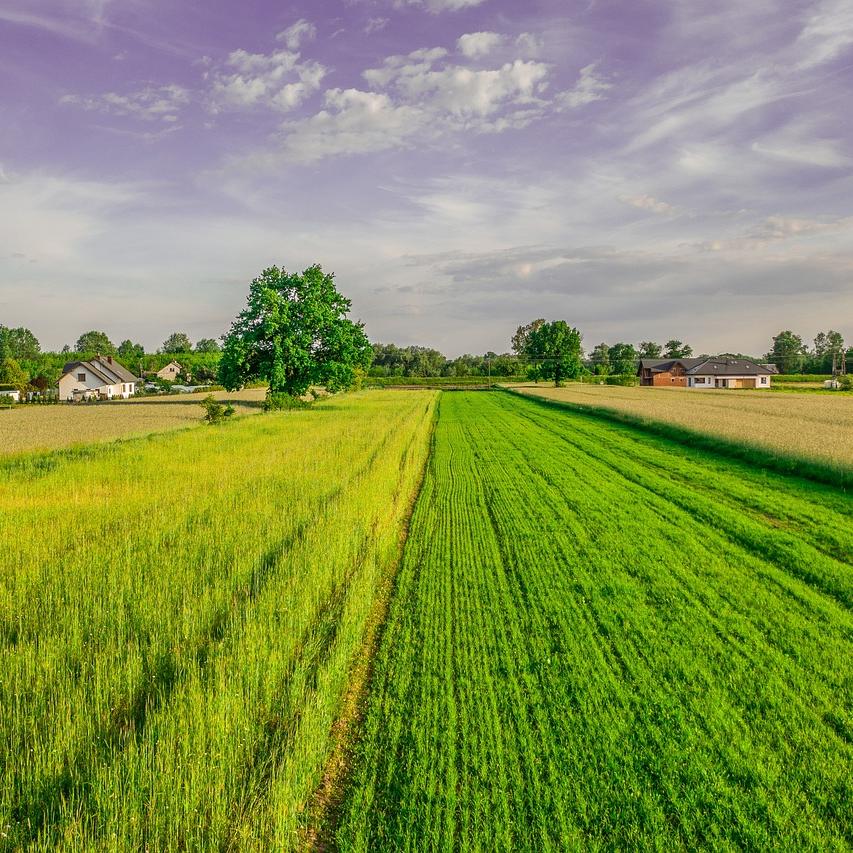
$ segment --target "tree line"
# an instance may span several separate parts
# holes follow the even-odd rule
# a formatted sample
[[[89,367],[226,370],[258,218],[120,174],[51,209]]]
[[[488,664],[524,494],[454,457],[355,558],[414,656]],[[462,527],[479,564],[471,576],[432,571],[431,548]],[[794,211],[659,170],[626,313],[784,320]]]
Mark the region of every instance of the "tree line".
[[[634,376],[640,358],[688,358],[694,354],[691,346],[675,338],[661,344],[653,341],[600,343],[585,352],[581,333],[564,321],[547,322],[541,317],[517,328],[509,343],[512,350],[502,353],[467,354],[450,359],[435,348],[366,342],[361,325],[344,319],[350,303],[335,290],[333,279],[314,266],[298,276],[274,268],[253,282],[249,305],[227,335],[220,341],[205,337],[193,343],[185,332],[172,332],[155,353],[147,353],[142,344],[126,339],[115,345],[104,331],[92,330],[80,334],[73,347],[67,344],[59,353],[43,351],[31,329],[0,326],[0,386],[44,390],[55,386],[66,362],[110,354],[137,375],[157,371],[174,358],[184,367],[183,379],[203,384],[226,380],[229,385],[247,378],[252,371],[266,373],[269,348],[265,341],[271,330],[259,322],[273,293],[283,306],[308,304],[303,297],[328,301],[326,316],[314,308],[311,317],[301,309],[279,317],[279,332],[286,337],[290,350],[305,337],[305,323],[315,323],[336,337],[325,345],[328,352],[334,347],[352,350],[356,354],[358,371],[370,377],[464,377],[468,376],[523,377],[561,381],[585,376]],[[842,334],[834,330],[817,333],[810,347],[802,337],[787,329],[774,336],[769,350],[764,356],[724,353],[719,355],[775,364],[781,373],[828,374],[845,364],[853,368],[853,347],[847,348]],[[292,374],[287,387],[303,385],[309,372],[281,367]],[[254,346],[253,362],[248,360],[247,341]],[[311,343],[302,362],[310,362]],[[344,372],[347,377],[353,366],[348,364]]]

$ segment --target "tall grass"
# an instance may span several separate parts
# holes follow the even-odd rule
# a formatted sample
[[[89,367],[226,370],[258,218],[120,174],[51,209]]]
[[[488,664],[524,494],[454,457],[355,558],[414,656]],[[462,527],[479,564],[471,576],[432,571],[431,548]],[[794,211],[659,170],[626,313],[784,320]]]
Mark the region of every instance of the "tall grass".
[[[75,452],[17,460],[0,482],[0,539],[4,544],[0,582],[0,848],[111,849],[289,849],[296,846],[304,807],[317,783],[329,748],[329,734],[378,589],[395,566],[406,515],[428,451],[435,395],[391,392],[329,400],[306,412],[279,414],[114,444],[104,452]]]
[[[394,601],[378,657],[362,745],[337,840],[342,851],[518,850],[849,849],[853,839],[849,807],[853,793],[853,698],[849,689],[853,656],[853,503],[842,491],[673,444],[648,433],[504,394],[442,395],[433,453],[412,522]]]

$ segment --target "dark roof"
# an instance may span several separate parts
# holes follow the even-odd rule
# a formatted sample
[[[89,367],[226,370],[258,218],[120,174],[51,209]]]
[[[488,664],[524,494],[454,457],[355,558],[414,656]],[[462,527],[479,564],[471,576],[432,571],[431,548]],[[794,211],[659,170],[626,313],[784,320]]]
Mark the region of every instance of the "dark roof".
[[[105,357],[96,357],[89,361],[74,361],[65,364],[62,372],[64,376],[80,367],[91,372],[98,378],[109,385],[117,384],[114,379],[107,375],[107,371],[113,374],[119,382],[126,383],[130,382],[134,383],[139,380],[123,366],[114,360],[110,362]]]
[[[693,358],[665,359],[641,359],[639,365],[640,370],[649,369],[654,373],[661,372],[668,372],[676,365],[681,365],[689,375],[725,375],[732,376],[767,375],[776,372],[767,365],[760,365],[745,359],[703,357]]]
[[[773,372],[767,367],[745,359],[721,358],[708,358],[702,360],[701,364],[691,368],[687,372],[694,375],[722,375],[735,376],[768,375]]]
[[[126,383],[138,381],[136,377],[121,364],[117,361],[109,357],[98,356],[91,362],[97,366],[100,365],[102,369],[107,369],[119,378],[121,381]]]
[[[707,358],[681,358],[655,359],[643,358],[639,362],[640,369],[648,368],[655,372],[666,372],[672,369],[676,365],[682,365],[686,371],[705,362]]]

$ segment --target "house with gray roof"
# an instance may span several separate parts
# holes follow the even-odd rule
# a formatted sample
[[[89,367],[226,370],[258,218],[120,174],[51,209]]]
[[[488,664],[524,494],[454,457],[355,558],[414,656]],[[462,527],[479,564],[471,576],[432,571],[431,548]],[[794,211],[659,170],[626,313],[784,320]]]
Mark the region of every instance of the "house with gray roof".
[[[89,399],[126,399],[134,394],[138,380],[133,374],[111,356],[98,356],[88,361],[73,361],[66,364],[59,382],[59,396],[61,400],[74,401]]]
[[[744,359],[724,357],[700,357],[696,358],[662,359],[642,359],[639,364],[638,373],[641,385],[659,387],[683,387],[701,389],[769,389],[771,381],[771,377],[776,371],[767,365],[760,364]]]

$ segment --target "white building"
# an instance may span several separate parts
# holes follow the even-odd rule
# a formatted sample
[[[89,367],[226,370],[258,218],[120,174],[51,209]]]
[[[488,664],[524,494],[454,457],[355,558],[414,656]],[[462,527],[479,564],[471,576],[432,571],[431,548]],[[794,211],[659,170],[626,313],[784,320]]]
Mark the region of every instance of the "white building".
[[[77,361],[66,364],[63,369],[63,374],[59,381],[59,396],[61,400],[73,401],[87,399],[102,399],[107,400],[117,398],[127,399],[135,393],[137,380],[124,366],[114,360],[112,356],[98,356],[88,361]]]
[[[11,398],[12,401],[16,403],[20,402],[20,392],[18,389],[10,388],[0,388],[0,403],[3,402],[2,398],[5,397]]]
[[[777,372],[775,366],[762,365],[748,360],[728,357],[669,358],[668,359],[641,359],[638,370],[641,385],[659,387],[686,387],[700,389],[722,388],[737,389],[753,388],[762,389],[769,389],[772,375]]]

